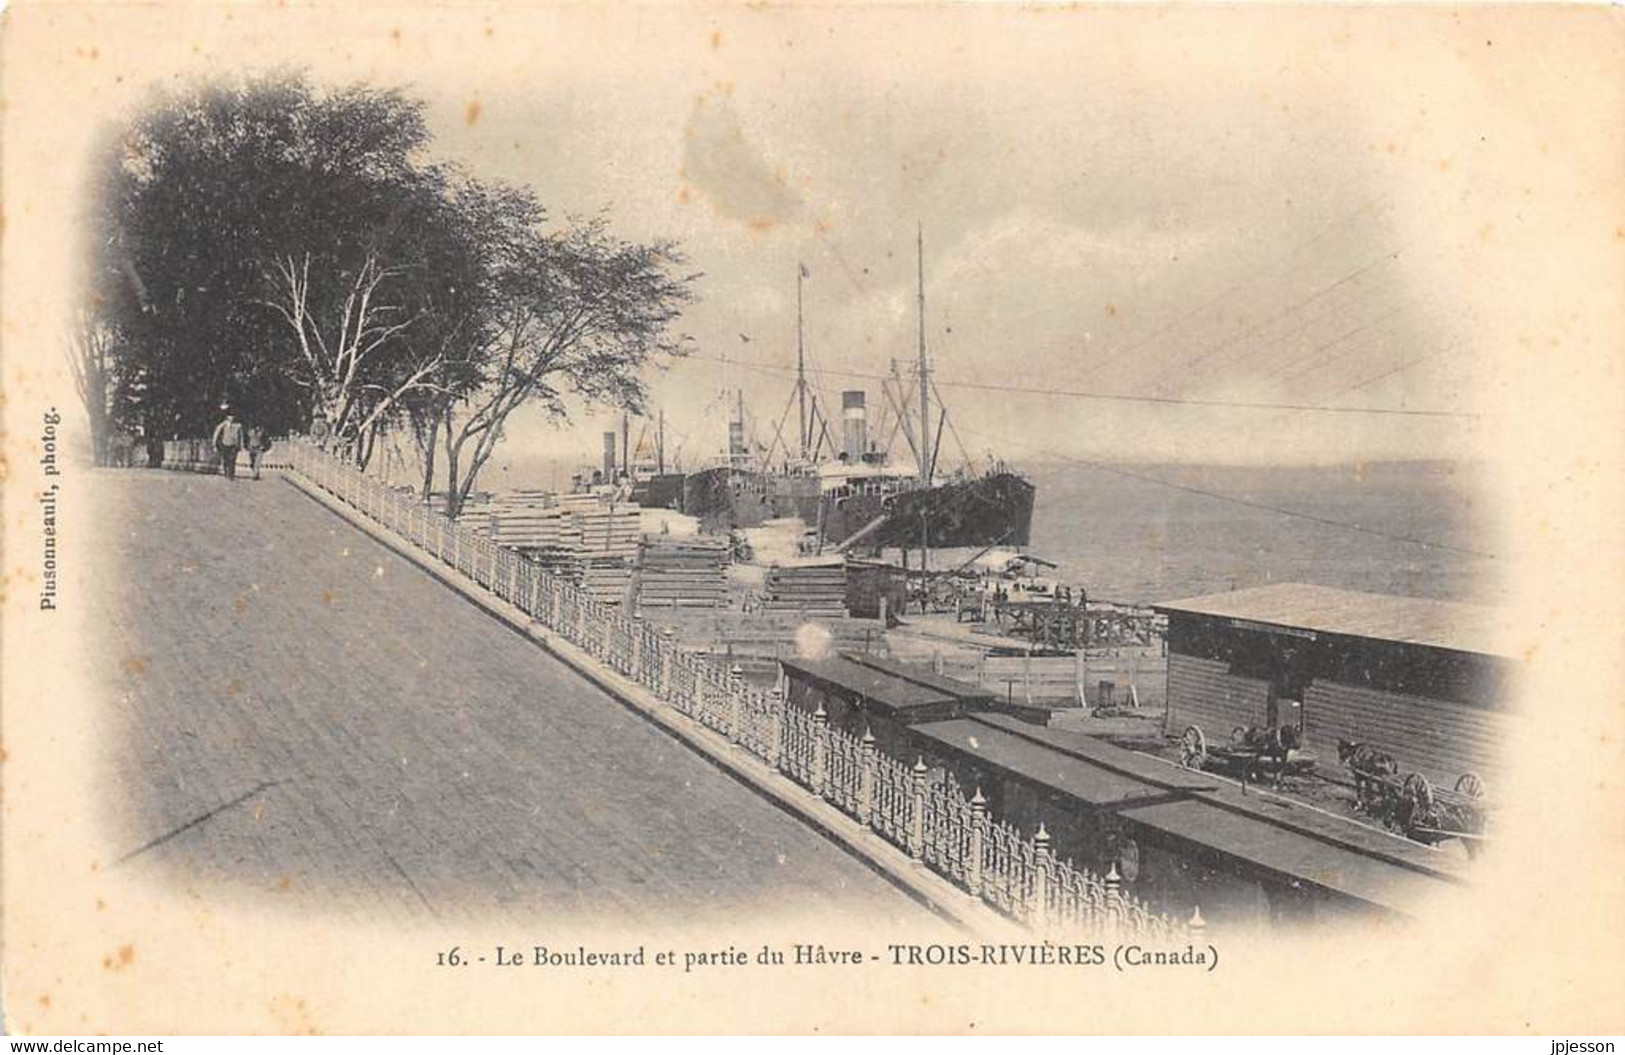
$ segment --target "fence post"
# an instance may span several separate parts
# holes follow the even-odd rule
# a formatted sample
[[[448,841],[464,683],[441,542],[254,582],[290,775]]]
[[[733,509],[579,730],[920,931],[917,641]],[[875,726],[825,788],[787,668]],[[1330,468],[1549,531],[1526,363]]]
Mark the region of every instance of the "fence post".
[[[814,712],[814,737],[811,782],[811,790],[822,798],[825,791],[828,742],[828,715],[821,701]]]
[[[658,681],[658,693],[662,699],[668,703],[672,703],[674,694],[672,670],[676,648],[674,640],[675,632],[669,625],[661,629],[661,642]]]
[[[982,892],[983,870],[987,802],[979,786],[970,800],[971,814],[971,827],[966,874],[967,889],[974,896],[980,896]]]
[[[1108,933],[1115,938],[1121,933],[1123,920],[1123,904],[1121,886],[1121,878],[1113,860],[1105,878],[1107,908],[1107,923]]]
[[[922,757],[918,757],[912,772],[912,787],[908,847],[911,857],[917,861],[922,859],[924,854],[926,778],[928,771]]]
[[[780,769],[783,753],[783,743],[786,697],[781,683],[774,686],[770,695],[770,731],[766,761],[776,771]]]
[[[1047,929],[1049,921],[1049,900],[1051,849],[1051,837],[1041,821],[1034,839],[1035,848],[1031,914],[1034,927],[1041,931]]]
[[[871,826],[873,820],[876,777],[877,753],[876,741],[867,725],[861,741],[861,768],[858,804],[858,821],[866,827]]]
[[[737,663],[729,669],[728,682],[729,706],[727,726],[727,737],[730,742],[738,743],[742,737],[744,720],[744,701],[743,670]]]
[[[635,682],[644,683],[644,627],[640,616],[634,615],[629,617],[631,627],[630,668],[629,675]]]
[[[576,616],[574,630],[574,640],[577,645],[592,655],[592,651],[587,642],[587,605],[585,596],[578,596],[576,606]]]

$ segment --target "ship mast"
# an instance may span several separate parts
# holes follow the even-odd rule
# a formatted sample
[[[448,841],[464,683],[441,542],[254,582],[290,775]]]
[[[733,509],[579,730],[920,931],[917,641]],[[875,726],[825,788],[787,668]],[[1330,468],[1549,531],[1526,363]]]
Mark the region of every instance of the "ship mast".
[[[920,411],[920,429],[919,470],[921,483],[929,486],[933,473],[930,436],[929,411],[929,389],[925,334],[925,299],[923,277],[923,223],[917,227],[917,257],[918,279],[917,297],[918,311],[918,368]]]
[[[810,423],[807,414],[803,327],[803,298],[802,285],[807,273],[805,266],[798,262],[797,289],[797,349],[798,353],[797,388],[799,431],[799,446],[800,458],[804,463],[808,458],[808,451],[810,440]]]

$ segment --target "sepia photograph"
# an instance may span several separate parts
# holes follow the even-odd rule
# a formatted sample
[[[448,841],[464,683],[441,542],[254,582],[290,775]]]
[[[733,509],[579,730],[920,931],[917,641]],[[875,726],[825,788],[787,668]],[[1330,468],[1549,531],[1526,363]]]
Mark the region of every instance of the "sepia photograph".
[[[1619,1034],[1625,969],[1622,414],[1625,410],[1625,34],[1616,9],[1552,6],[809,4],[132,5],[28,2],[3,13],[4,392],[3,1004],[7,1034],[1054,1033]]]

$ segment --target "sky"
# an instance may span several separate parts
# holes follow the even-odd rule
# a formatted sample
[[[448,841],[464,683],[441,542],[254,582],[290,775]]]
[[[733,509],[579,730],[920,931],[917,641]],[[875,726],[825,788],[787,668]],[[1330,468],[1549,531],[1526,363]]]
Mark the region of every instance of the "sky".
[[[974,459],[991,452],[1015,464],[1061,457],[1147,462],[1322,463],[1472,456],[1495,426],[1484,405],[1512,398],[1493,371],[1518,335],[1503,312],[1518,281],[1506,227],[1510,204],[1543,188],[1515,180],[1504,159],[1546,150],[1537,119],[1518,111],[1518,64],[1543,61],[1538,32],[1494,39],[1444,9],[1380,19],[1351,8],[1298,9],[1290,21],[1201,9],[689,6],[415,11],[410,18],[340,10],[311,13],[303,38],[268,36],[247,11],[189,35],[155,33],[146,74],[101,82],[111,114],[155,80],[296,64],[319,80],[398,86],[427,102],[435,158],[534,188],[558,221],[602,212],[625,238],[675,240],[702,277],[680,329],[693,336],[693,356],[651,371],[651,405],[665,411],[669,450],[691,463],[723,450],[728,409],[742,387],[752,434],[766,443],[786,411],[795,360],[797,269],[805,266],[804,342],[819,402],[834,407],[844,386],[864,386],[872,413],[884,402],[877,378],[917,350],[916,238],[924,235],[925,343],[957,436]],[[613,415],[578,407],[565,431],[531,407],[511,420],[499,457],[592,462]],[[152,65],[174,52],[167,77],[152,78]]]
[[[975,459],[991,451],[1017,463],[1056,455],[1138,461],[1315,462],[1462,456],[1473,448],[1473,293],[1450,274],[1453,231],[1425,214],[1414,184],[1448,179],[1449,155],[1410,158],[1428,118],[1410,114],[1404,138],[1372,121],[1367,86],[1283,48],[1266,48],[1270,63],[1214,54],[1199,27],[1116,48],[1043,18],[980,25],[970,17],[939,27],[930,47],[874,46],[857,26],[831,22],[818,34],[789,18],[693,24],[704,46],[640,58],[637,77],[620,64],[515,78],[477,91],[429,93],[438,151],[479,173],[532,184],[559,215],[604,211],[627,237],[677,239],[703,277],[682,329],[695,336],[695,355],[655,376],[651,390],[668,423],[668,450],[691,460],[721,451],[734,390],[743,387],[752,433],[767,443],[786,410],[795,358],[797,264],[807,267],[803,330],[814,384],[830,407],[843,387],[866,387],[872,413],[883,400],[876,377],[917,352],[916,236],[923,231],[927,350],[957,433]],[[614,416],[578,414],[568,435],[528,412],[509,427],[508,449],[595,457],[597,432]],[[1427,411],[1399,416],[1202,405],[1252,403]],[[999,47],[973,46],[992,27]]]

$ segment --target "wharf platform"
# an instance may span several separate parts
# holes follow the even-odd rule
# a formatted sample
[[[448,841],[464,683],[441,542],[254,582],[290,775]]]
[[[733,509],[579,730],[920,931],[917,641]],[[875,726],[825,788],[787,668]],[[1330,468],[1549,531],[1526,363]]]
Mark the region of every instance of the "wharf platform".
[[[931,925],[929,911],[806,824],[779,809],[403,558],[275,477],[231,483],[217,476],[110,470],[95,474],[100,515],[92,607],[101,637],[87,653],[107,691],[109,803],[126,850],[118,867],[142,870],[204,898],[400,920],[569,918],[573,926],[735,922],[788,907],[842,926]]]

